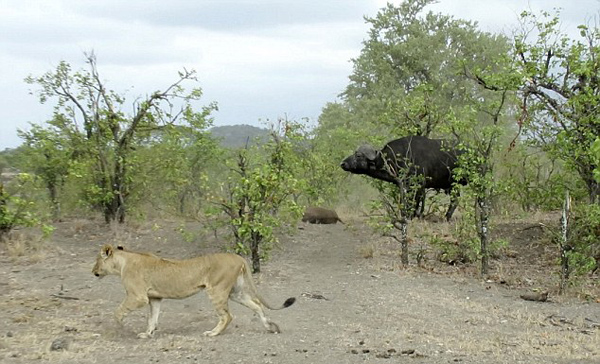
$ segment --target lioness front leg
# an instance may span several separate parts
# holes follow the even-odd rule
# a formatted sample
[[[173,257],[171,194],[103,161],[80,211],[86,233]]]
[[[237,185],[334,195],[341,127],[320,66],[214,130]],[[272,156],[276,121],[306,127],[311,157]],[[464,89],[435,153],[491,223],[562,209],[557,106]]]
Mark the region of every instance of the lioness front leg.
[[[160,309],[161,299],[151,298],[149,301],[150,307],[150,311],[148,319],[148,324],[146,332],[139,333],[137,338],[150,338],[152,337],[157,325],[158,319],[160,313]]]

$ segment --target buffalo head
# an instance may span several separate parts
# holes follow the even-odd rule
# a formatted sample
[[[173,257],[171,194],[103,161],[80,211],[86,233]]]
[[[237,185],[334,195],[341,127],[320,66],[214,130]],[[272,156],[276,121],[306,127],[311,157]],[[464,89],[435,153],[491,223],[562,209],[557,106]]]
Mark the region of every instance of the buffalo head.
[[[339,166],[344,170],[356,174],[369,174],[370,171],[381,169],[383,165],[383,161],[380,151],[369,145],[362,145],[351,155],[343,160]]]

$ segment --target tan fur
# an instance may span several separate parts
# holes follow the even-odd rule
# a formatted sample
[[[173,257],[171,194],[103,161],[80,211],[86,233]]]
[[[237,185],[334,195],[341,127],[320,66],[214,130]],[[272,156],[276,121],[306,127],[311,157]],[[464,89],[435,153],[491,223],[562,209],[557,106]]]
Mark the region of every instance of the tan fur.
[[[271,332],[280,332],[279,327],[265,316],[263,308],[278,309],[289,307],[296,299],[290,298],[280,307],[275,308],[267,304],[257,293],[247,261],[238,255],[226,253],[206,255],[184,260],[174,260],[161,258],[151,254],[134,252],[104,244],[99,254],[92,272],[95,276],[119,275],[128,295],[115,312],[115,318],[120,324],[128,312],[150,304],[150,312],[147,331],[137,335],[141,338],[151,337],[156,329],[162,299],[182,299],[193,295],[205,289],[219,316],[219,323],[211,330],[203,333],[208,336],[219,335],[228,325],[232,319],[228,306],[229,298],[253,310],[260,318],[264,326]]]

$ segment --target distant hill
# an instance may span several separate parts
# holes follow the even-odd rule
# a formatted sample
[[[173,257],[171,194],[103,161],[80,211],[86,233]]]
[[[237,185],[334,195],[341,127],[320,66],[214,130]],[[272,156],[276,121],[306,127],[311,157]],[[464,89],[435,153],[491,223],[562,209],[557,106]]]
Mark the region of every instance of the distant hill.
[[[247,145],[261,144],[267,141],[269,136],[269,130],[249,125],[227,125],[225,126],[218,126],[210,128],[209,131],[214,137],[221,140],[221,146],[228,148],[239,148],[244,147]]]

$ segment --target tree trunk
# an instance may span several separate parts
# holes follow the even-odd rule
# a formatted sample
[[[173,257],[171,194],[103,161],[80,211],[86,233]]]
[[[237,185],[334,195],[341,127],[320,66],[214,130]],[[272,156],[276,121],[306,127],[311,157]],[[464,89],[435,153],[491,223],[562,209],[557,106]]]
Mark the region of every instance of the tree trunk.
[[[60,203],[58,197],[58,190],[56,184],[57,183],[47,183],[47,187],[51,204],[52,216],[53,221],[59,221],[60,219]]]
[[[262,237],[260,233],[254,232],[251,235],[251,247],[252,273],[259,273],[260,271],[260,259],[259,248]]]
[[[489,201],[485,198],[477,197],[478,215],[478,231],[480,240],[481,266],[481,275],[486,276],[489,272],[489,254],[488,250],[489,242]]]
[[[404,266],[408,266],[409,262],[408,238],[408,221],[405,217],[400,223],[401,243],[401,259],[402,263]]]
[[[570,274],[569,255],[570,245],[568,241],[568,225],[570,205],[570,199],[569,192],[567,189],[565,196],[565,201],[564,201],[561,219],[561,236],[560,245],[561,267],[561,276],[559,288],[559,294],[562,295],[565,291],[567,287]]]
[[[114,221],[118,221],[121,224],[125,222],[126,211],[125,206],[125,202],[127,187],[124,182],[126,180],[124,162],[120,161],[125,158],[123,157],[116,159],[113,176],[105,183],[104,190],[109,191],[112,195],[109,201],[104,204],[104,214],[106,223],[108,224]]]

